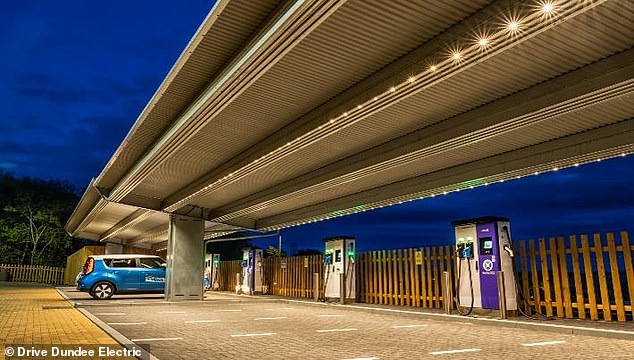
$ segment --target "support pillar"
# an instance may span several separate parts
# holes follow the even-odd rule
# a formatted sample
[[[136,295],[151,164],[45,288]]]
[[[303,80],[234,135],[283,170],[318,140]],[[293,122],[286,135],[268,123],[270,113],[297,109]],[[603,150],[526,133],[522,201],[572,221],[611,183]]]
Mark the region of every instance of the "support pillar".
[[[167,301],[190,300],[203,300],[203,284],[204,248],[204,220],[171,214],[168,231],[167,262],[165,293],[165,298]]]

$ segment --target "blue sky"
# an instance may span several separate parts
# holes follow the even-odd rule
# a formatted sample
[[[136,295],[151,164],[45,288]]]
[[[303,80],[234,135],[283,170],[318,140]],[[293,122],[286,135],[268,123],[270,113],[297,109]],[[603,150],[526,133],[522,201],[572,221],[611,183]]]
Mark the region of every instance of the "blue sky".
[[[3,3],[0,15],[0,41],[2,56],[0,71],[0,168],[21,175],[68,180],[83,190],[91,178],[98,175],[211,7],[213,2],[200,0],[174,1],[135,1],[100,2],[80,1],[8,1]],[[361,250],[447,243],[452,238],[451,220],[482,215],[510,216],[514,238],[523,238],[600,231],[632,230],[634,215],[634,155],[602,162],[447,195],[282,231],[286,248],[295,243],[295,248],[321,248],[322,237],[343,234],[357,236]]]

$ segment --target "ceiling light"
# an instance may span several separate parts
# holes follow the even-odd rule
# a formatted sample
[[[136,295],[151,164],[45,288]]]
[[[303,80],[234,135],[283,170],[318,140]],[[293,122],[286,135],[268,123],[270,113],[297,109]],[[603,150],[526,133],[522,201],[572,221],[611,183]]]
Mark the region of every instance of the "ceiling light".
[[[409,82],[412,83],[416,80],[415,79],[414,76],[410,76],[408,79]]]
[[[486,47],[489,43],[489,39],[485,37],[481,37],[483,38],[478,39],[477,44],[482,47]]]
[[[548,1],[541,4],[541,12],[544,14],[549,14],[553,12],[555,6],[554,6],[553,2],[549,1]]]
[[[437,70],[437,69],[436,65],[431,65],[429,68],[430,72],[433,72]]]
[[[462,57],[461,56],[460,52],[456,51],[452,53],[452,59],[457,61],[458,60]]]
[[[508,21],[506,28],[511,32],[515,32],[519,30],[520,26],[519,22],[514,20],[513,20],[509,22]]]
[[[395,92],[396,88],[394,86],[390,88],[390,92]]]

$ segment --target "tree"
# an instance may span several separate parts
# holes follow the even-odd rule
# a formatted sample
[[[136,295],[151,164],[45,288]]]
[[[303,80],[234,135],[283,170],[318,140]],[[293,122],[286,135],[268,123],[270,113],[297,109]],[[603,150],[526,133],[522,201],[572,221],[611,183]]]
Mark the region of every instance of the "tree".
[[[72,246],[72,239],[65,231],[63,227],[65,222],[75,205],[77,198],[72,185],[56,180],[47,180],[28,178],[15,178],[7,173],[0,173],[0,241],[0,262],[39,265],[62,266]]]

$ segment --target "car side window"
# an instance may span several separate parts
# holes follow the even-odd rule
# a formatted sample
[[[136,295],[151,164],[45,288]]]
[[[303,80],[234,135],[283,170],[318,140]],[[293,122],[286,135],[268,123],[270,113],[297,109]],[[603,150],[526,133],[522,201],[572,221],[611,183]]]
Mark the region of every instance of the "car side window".
[[[140,258],[139,261],[139,267],[146,268],[162,268],[163,261],[161,259],[153,258]]]
[[[132,268],[136,267],[136,263],[135,259],[104,259],[105,264],[109,267],[116,268]]]

